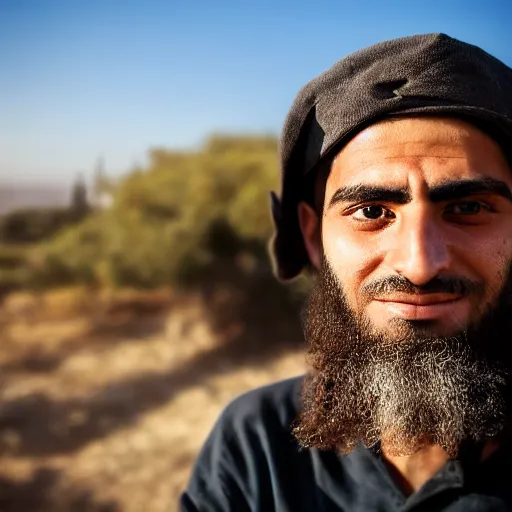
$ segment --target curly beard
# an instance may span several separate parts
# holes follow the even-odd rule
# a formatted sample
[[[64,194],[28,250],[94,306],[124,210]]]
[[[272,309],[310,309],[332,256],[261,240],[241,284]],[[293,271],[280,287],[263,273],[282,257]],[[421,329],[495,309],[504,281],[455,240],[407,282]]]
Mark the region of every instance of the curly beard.
[[[512,280],[509,274],[498,298],[476,323],[449,337],[431,336],[421,322],[398,322],[394,339],[375,332],[369,322],[358,318],[348,305],[338,282],[328,263],[324,263],[303,313],[304,334],[309,345],[308,358],[311,368],[303,384],[301,413],[294,427],[294,434],[303,446],[337,450],[346,455],[361,443],[369,447],[379,441],[385,442],[389,454],[406,456],[427,445],[439,444],[453,457],[457,456],[461,443],[469,441],[477,443],[500,434],[509,423],[512,361],[508,355],[508,341],[512,328]]]

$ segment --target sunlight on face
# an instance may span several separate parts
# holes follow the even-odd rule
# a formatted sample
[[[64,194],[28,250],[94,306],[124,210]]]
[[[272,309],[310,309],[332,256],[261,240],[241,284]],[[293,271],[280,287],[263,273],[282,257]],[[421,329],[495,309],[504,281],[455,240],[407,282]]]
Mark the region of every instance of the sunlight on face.
[[[434,118],[403,118],[378,123],[364,130],[346,145],[334,160],[326,185],[321,237],[325,256],[343,289],[351,308],[377,330],[393,335],[398,324],[421,325],[436,334],[446,335],[464,328],[482,316],[501,290],[512,256],[512,173],[500,148],[493,140],[475,127],[461,120]]]

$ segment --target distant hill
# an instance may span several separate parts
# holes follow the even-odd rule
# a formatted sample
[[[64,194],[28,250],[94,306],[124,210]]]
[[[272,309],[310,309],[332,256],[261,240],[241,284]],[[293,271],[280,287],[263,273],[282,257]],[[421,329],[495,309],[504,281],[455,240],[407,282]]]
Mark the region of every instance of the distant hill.
[[[17,209],[29,207],[40,207],[67,206],[70,202],[71,191],[69,186],[45,184],[46,185],[34,185],[22,184],[18,185],[10,183],[0,183],[0,215]]]

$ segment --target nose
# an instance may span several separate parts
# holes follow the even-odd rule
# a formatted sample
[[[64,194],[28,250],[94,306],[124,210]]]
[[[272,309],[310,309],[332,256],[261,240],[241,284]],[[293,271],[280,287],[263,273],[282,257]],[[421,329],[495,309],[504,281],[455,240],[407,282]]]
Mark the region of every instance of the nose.
[[[450,252],[449,241],[439,222],[427,211],[418,211],[413,214],[402,219],[398,227],[396,235],[392,241],[392,247],[387,256],[387,263],[399,274],[405,277],[411,282],[418,286],[424,285],[443,271],[448,269],[450,264]]]

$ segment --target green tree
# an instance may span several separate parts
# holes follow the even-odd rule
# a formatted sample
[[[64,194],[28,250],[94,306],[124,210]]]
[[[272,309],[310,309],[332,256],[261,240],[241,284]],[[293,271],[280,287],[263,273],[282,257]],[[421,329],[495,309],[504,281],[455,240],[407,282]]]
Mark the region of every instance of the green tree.
[[[237,136],[217,135],[212,137],[198,150],[185,152],[157,149],[149,150],[147,166],[132,170],[127,177],[119,182],[112,194],[112,203],[110,207],[88,218],[84,223],[61,234],[40,250],[39,269],[40,275],[51,268],[50,281],[58,275],[70,279],[89,281],[94,280],[108,285],[153,287],[177,282],[210,272],[220,265],[244,265],[249,269],[268,267],[266,246],[272,231],[269,204],[269,190],[275,189],[278,183],[277,142],[272,136]],[[82,189],[76,193],[82,202]]]
[[[87,187],[84,180],[82,176],[78,176],[73,185],[72,189],[70,209],[72,213],[77,219],[81,219],[83,217],[88,213],[90,209],[87,197]]]

